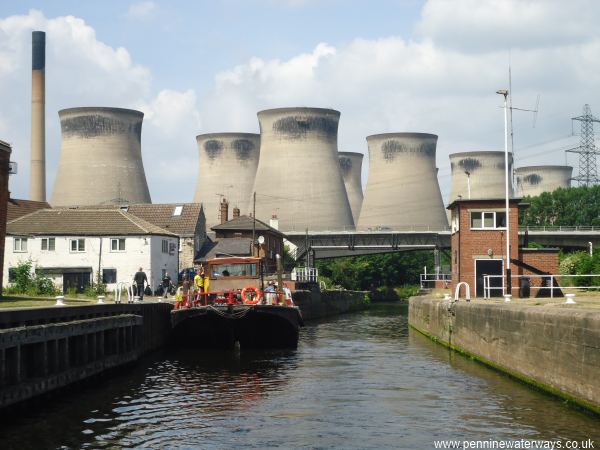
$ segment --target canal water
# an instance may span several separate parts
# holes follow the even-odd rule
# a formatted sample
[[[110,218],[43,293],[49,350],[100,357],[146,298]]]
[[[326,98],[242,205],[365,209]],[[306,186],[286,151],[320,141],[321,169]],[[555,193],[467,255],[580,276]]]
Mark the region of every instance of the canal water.
[[[565,406],[562,402],[532,390],[491,370],[435,344],[408,327],[406,305],[380,304],[365,312],[341,316],[309,325],[302,329],[299,347],[296,351],[242,352],[171,351],[153,355],[122,374],[72,392],[67,392],[0,424],[0,444],[3,449],[102,448],[291,448],[432,449],[436,440],[594,440],[596,448],[600,447],[600,420]]]

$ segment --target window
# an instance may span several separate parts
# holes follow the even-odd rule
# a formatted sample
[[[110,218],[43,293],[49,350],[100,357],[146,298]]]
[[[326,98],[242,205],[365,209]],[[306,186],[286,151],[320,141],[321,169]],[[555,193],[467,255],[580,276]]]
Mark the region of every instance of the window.
[[[113,238],[115,239],[111,239],[111,251],[116,252],[121,251],[125,251],[125,238]]]
[[[498,211],[471,211],[471,229],[501,229],[506,227],[506,213]]]
[[[162,253],[169,253],[169,245],[168,240],[164,239],[162,241]]]
[[[116,283],[117,277],[117,273],[116,269],[103,269],[102,274],[102,282],[106,284],[112,283]]]
[[[70,244],[71,253],[72,252],[85,252],[85,239],[71,239]]]
[[[13,249],[14,252],[26,252],[27,250],[27,240],[29,239],[25,238],[15,237],[13,241],[14,244]]]
[[[210,269],[211,273],[211,278],[215,279],[224,276],[236,276],[257,277],[257,263],[225,263],[227,264],[211,265]]]
[[[173,213],[173,216],[181,216],[182,212],[183,206],[175,206]]]
[[[42,238],[41,241],[41,250],[44,251],[55,251],[55,238]]]
[[[16,280],[16,268],[9,268],[8,271],[8,282],[15,282]]]

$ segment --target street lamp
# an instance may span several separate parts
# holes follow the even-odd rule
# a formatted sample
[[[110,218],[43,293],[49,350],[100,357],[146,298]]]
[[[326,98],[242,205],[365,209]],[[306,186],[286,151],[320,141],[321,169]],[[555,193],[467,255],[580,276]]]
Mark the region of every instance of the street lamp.
[[[506,232],[506,294],[511,294],[512,292],[511,274],[510,263],[510,231],[509,208],[509,175],[508,142],[508,117],[507,98],[509,91],[505,89],[500,89],[496,93],[504,96],[504,134],[505,140],[504,144],[505,150],[505,198]]]

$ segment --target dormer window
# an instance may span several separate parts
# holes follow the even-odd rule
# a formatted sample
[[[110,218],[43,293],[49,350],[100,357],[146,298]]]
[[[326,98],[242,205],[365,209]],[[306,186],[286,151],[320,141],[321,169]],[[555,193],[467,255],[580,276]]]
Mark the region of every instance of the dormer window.
[[[175,206],[173,213],[173,216],[181,216],[183,208],[183,206]]]

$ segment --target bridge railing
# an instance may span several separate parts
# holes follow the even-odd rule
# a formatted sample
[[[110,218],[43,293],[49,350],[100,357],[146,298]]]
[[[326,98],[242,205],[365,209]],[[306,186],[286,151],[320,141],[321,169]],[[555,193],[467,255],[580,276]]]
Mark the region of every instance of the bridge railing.
[[[521,226],[518,231],[543,232],[600,232],[600,226]]]
[[[512,283],[511,290],[511,294],[516,291],[517,292],[522,289],[521,280],[526,279],[540,279],[539,285],[529,285],[529,290],[544,290],[548,293],[550,298],[557,296],[564,290],[569,289],[579,289],[583,290],[600,289],[600,285],[575,286],[558,283],[563,279],[567,280],[577,278],[591,278],[590,282],[598,284],[598,280],[600,280],[600,274],[565,275],[559,274],[551,274],[547,275],[512,275],[511,280],[516,279],[520,283]],[[505,275],[483,275],[483,282],[484,298],[488,299],[492,297],[493,291],[499,291],[500,297],[504,291]],[[501,279],[501,286],[493,286],[492,279]],[[595,281],[593,277],[597,277]]]

